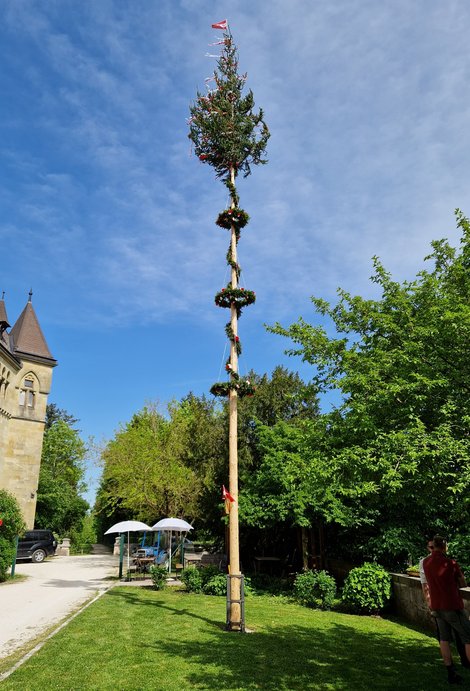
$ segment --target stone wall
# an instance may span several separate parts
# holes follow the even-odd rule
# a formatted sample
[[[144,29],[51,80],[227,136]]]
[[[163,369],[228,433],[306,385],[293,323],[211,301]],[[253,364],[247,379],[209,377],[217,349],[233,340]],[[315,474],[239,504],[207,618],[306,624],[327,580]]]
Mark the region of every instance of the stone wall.
[[[21,368],[10,382],[3,402],[9,417],[3,416],[0,440],[0,451],[4,457],[0,459],[0,487],[12,493],[18,500],[27,528],[32,530],[34,523],[38,484],[47,400],[51,385],[52,373],[52,366],[23,359]],[[33,386],[25,390],[25,379],[32,382]],[[24,391],[25,395],[20,394]]]
[[[423,595],[421,583],[418,577],[397,573],[392,573],[392,611],[403,620],[434,632],[435,624]],[[327,566],[329,573],[333,575],[341,588],[345,578],[354,565],[341,560],[329,560]],[[465,607],[470,616],[470,588],[462,588],[461,592]]]
[[[392,601],[393,611],[404,620],[431,630],[435,632],[435,624],[433,619],[430,614],[429,608],[424,600],[420,579],[402,574],[392,573],[392,587],[393,597]],[[470,614],[470,588],[462,588],[461,592],[466,611]]]

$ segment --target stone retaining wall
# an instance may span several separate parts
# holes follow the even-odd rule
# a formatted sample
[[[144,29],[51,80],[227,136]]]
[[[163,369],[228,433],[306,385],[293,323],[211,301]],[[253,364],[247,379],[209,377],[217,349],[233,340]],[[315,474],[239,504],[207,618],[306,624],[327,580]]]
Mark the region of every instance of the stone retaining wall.
[[[392,603],[393,611],[403,619],[410,622],[434,631],[435,627],[434,621],[430,614],[429,608],[424,600],[421,583],[418,577],[414,577],[402,574],[392,573]],[[461,593],[466,610],[470,615],[470,588],[462,588]]]
[[[391,573],[392,579],[392,611],[405,621],[412,623],[435,632],[435,624],[424,598],[422,591],[421,583],[418,577],[410,576],[398,573]],[[328,570],[335,578],[341,587],[345,578],[354,565],[338,559],[339,560],[329,560],[327,566]],[[470,588],[462,588],[461,592],[465,607],[470,616]]]

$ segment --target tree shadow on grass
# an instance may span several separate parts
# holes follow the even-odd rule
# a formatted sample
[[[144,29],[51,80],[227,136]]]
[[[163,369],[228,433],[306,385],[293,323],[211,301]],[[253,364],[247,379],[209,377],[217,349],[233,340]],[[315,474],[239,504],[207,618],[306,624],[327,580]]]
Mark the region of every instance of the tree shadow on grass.
[[[159,638],[145,645],[157,653],[171,656],[178,665],[177,659],[195,662],[194,671],[189,673],[187,678],[188,688],[219,689],[263,689],[267,691],[293,691],[297,689],[344,689],[349,691],[367,689],[409,689],[426,691],[439,688],[441,681],[447,686],[445,671],[440,666],[437,645],[432,650],[417,640],[400,641],[390,634],[357,631],[355,627],[336,623],[324,630],[288,625],[266,627],[264,631],[245,635],[223,632],[214,634],[211,642]]]
[[[185,606],[183,597],[170,603],[156,598],[143,600],[135,593],[119,589],[110,592],[108,596],[118,597],[137,606],[153,607],[171,616],[181,617],[181,627],[176,628],[161,626],[155,638],[141,642],[142,649],[152,651],[159,657],[171,659],[182,675],[182,688],[238,690],[292,691],[310,689],[329,689],[353,691],[367,689],[411,689],[415,691],[426,691],[447,688],[447,676],[440,660],[437,642],[413,628],[406,626],[406,635],[401,637],[385,622],[377,622],[376,628],[372,619],[354,617],[348,622],[348,615],[312,616],[312,626],[292,625],[282,620],[257,626],[255,613],[250,619],[258,630],[249,634],[227,633],[220,619],[211,619],[207,610],[201,614]],[[185,626],[185,618],[190,618],[195,624],[188,630]],[[224,612],[225,600],[217,604],[218,612]],[[470,682],[470,676],[463,669],[463,674]],[[286,607],[286,620],[290,614]]]

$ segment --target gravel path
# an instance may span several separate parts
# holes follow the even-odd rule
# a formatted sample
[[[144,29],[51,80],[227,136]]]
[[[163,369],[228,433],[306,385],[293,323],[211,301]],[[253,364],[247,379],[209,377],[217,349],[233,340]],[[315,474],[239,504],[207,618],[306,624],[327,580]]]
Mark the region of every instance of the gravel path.
[[[49,558],[39,565],[21,561],[16,564],[16,573],[28,576],[25,580],[0,585],[0,658],[5,657],[42,632],[61,620],[97,593],[106,589],[114,582],[107,578],[118,575],[118,557],[110,555],[85,555],[66,557],[60,556]]]

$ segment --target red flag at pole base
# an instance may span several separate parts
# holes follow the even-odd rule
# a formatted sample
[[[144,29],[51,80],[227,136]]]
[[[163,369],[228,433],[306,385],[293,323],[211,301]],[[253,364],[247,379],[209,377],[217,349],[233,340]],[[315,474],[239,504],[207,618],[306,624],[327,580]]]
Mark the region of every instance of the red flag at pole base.
[[[222,499],[226,501],[232,502],[236,501],[234,499],[225,487],[223,484],[222,489]]]
[[[215,23],[210,26],[214,29],[227,30],[228,26],[228,23],[226,19],[216,23]]]

